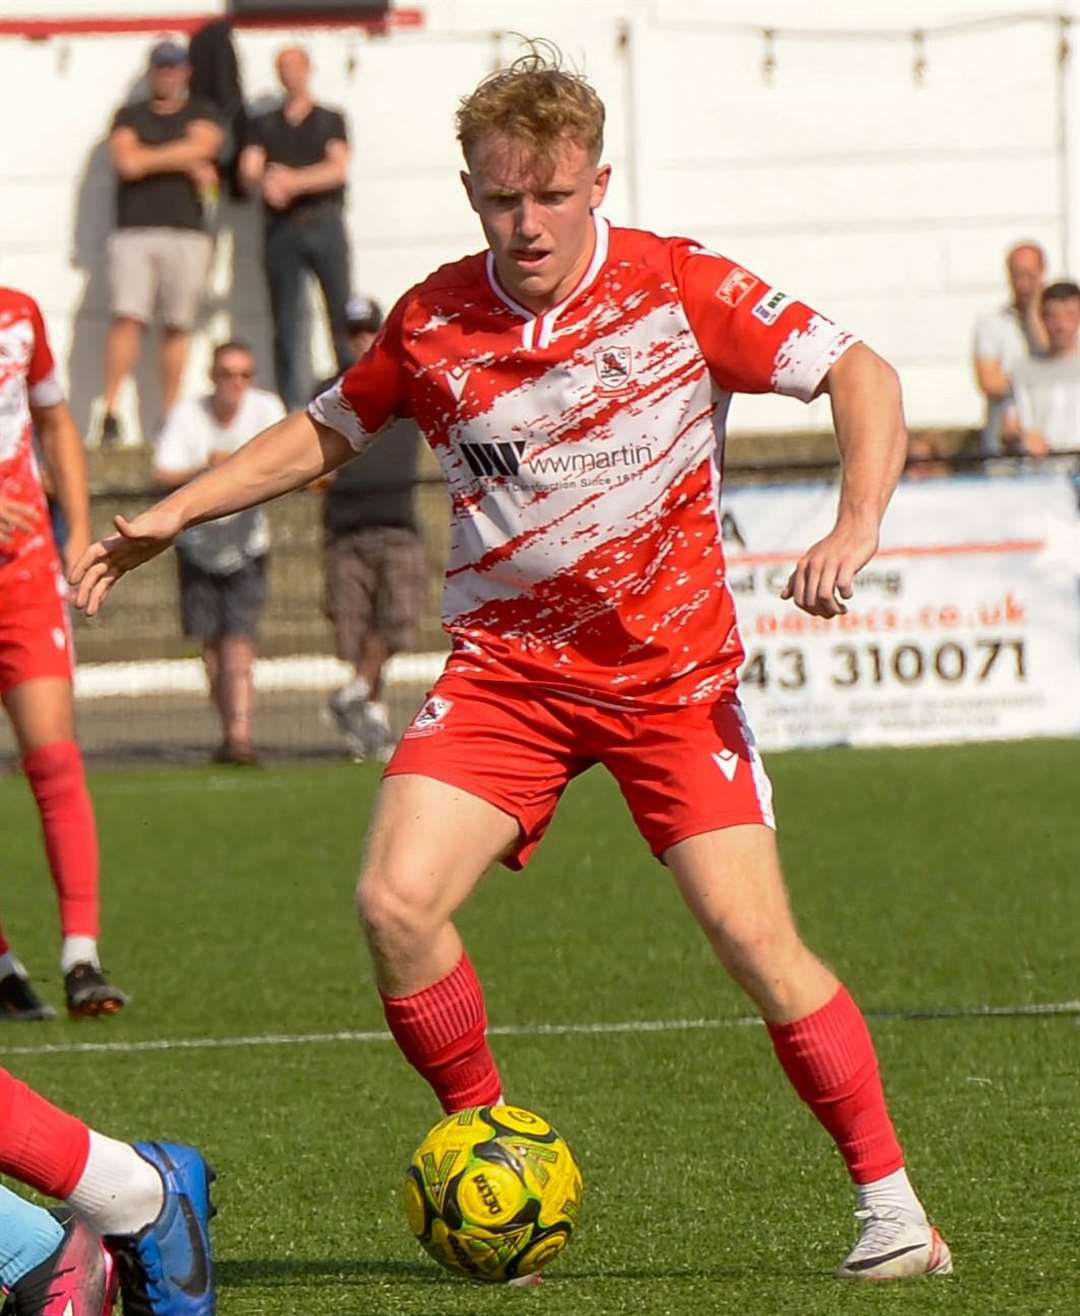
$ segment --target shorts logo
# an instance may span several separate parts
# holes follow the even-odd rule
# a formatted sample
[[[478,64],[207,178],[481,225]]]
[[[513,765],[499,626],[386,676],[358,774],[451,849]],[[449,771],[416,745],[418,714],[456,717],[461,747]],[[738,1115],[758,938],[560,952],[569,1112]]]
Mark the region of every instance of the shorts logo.
[[[768,289],[754,307],[751,313],[757,320],[766,325],[772,325],[782,313],[795,299],[791,296],[777,289]]]
[[[56,627],[51,629],[51,637],[56,648],[62,651],[66,645],[66,637],[62,628]]]
[[[614,346],[596,349],[594,356],[595,367],[600,385],[605,391],[620,391],[628,386],[632,373],[632,354],[629,346]]]
[[[404,733],[404,738],[413,738],[432,735],[444,729],[442,723],[453,706],[453,701],[437,696],[430,696]]]
[[[716,765],[724,775],[728,782],[732,782],[738,767],[739,759],[737,754],[733,751],[726,749],[719,752],[713,752],[712,757]]]
[[[716,293],[717,298],[731,307],[735,307],[758,285],[759,280],[747,270],[736,266],[728,272]]]

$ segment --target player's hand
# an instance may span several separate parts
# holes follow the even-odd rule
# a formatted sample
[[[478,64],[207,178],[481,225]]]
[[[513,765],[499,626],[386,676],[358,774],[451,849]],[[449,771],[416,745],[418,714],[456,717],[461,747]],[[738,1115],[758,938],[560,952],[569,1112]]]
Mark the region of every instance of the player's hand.
[[[790,599],[802,610],[813,616],[829,618],[846,613],[846,601],[852,597],[854,577],[872,558],[878,547],[878,532],[877,523],[839,525],[828,535],[810,548],[798,562],[781,595],[782,599]]]
[[[90,536],[88,532],[74,532],[70,531],[62,549],[62,556],[65,574],[69,579],[75,567],[90,545]]]
[[[122,575],[158,555],[171,545],[182,527],[176,521],[155,507],[129,521],[119,514],[114,519],[117,533],[95,543],[88,548],[71,571],[70,582],[75,591],[71,602],[89,616],[95,616],[106,597]]]
[[[32,531],[38,523],[40,509],[36,505],[0,496],[0,542],[9,541],[17,531]]]

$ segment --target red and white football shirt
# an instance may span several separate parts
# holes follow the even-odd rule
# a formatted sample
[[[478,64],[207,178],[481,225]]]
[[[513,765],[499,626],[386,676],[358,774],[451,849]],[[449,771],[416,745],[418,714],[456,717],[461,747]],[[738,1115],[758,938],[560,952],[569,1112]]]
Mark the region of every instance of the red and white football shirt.
[[[682,704],[732,696],[743,654],[726,580],[719,522],[719,486],[725,417],[733,393],[776,391],[809,401],[829,368],[855,339],[821,315],[728,260],[686,240],[615,228],[596,218],[594,256],[578,287],[563,303],[539,315],[518,304],[499,285],[490,252],[445,266],[400,299],[369,353],[309,408],[313,419],[339,431],[361,452],[391,417],[412,416],[440,460],[452,500],[452,531],[442,617],[454,644],[447,670],[479,678],[515,680],[614,705]]]
[[[34,526],[0,540],[0,576],[9,571],[26,571],[55,556],[45,497],[33,448],[30,404],[49,407],[63,400],[64,394],[56,378],[53,361],[40,309],[29,295],[13,289],[0,287],[0,495],[34,508]]]

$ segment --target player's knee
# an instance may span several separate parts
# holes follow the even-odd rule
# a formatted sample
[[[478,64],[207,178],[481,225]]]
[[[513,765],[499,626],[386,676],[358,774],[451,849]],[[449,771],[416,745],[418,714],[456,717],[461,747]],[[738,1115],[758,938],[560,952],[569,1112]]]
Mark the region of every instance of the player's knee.
[[[431,902],[422,885],[408,879],[390,869],[369,867],[362,873],[356,890],[355,905],[361,926],[369,938],[382,942],[412,940],[424,936],[431,918]]]
[[[748,911],[705,930],[724,965],[737,975],[746,971],[761,973],[776,972],[797,951],[799,942],[788,920],[778,920],[762,912]]]

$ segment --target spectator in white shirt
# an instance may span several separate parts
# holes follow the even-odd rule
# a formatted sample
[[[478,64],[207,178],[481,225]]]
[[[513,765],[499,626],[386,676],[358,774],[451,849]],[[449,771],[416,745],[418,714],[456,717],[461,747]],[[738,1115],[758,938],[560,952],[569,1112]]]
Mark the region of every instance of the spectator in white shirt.
[[[1047,356],[1020,363],[1013,377],[1013,401],[1005,418],[1003,433],[1007,443],[1032,456],[1042,457],[1054,452],[1080,451],[1080,285],[1063,280],[1047,287],[1040,298],[1048,339]]]
[[[988,456],[1002,452],[1002,425],[1011,400],[1011,377],[1018,366],[1028,358],[1044,355],[1048,337],[1039,312],[1045,272],[1045,254],[1037,243],[1026,241],[1014,245],[1007,254],[1006,265],[1012,296],[1010,303],[979,318],[974,331],[974,368],[977,385],[986,399],[987,411],[981,438],[981,451]]]
[[[252,739],[253,671],[257,625],[266,600],[266,560],[270,541],[264,512],[256,507],[188,530],[177,541],[183,634],[200,641],[211,697],[222,723],[222,743],[213,758],[222,763],[252,764],[257,761]],[[252,387],[256,362],[246,343],[232,340],[214,349],[211,372],[212,393],[178,404],[170,414],[155,451],[154,478],[161,487],[174,488],[224,460],[255,435],[284,416],[284,409],[276,394]]]

